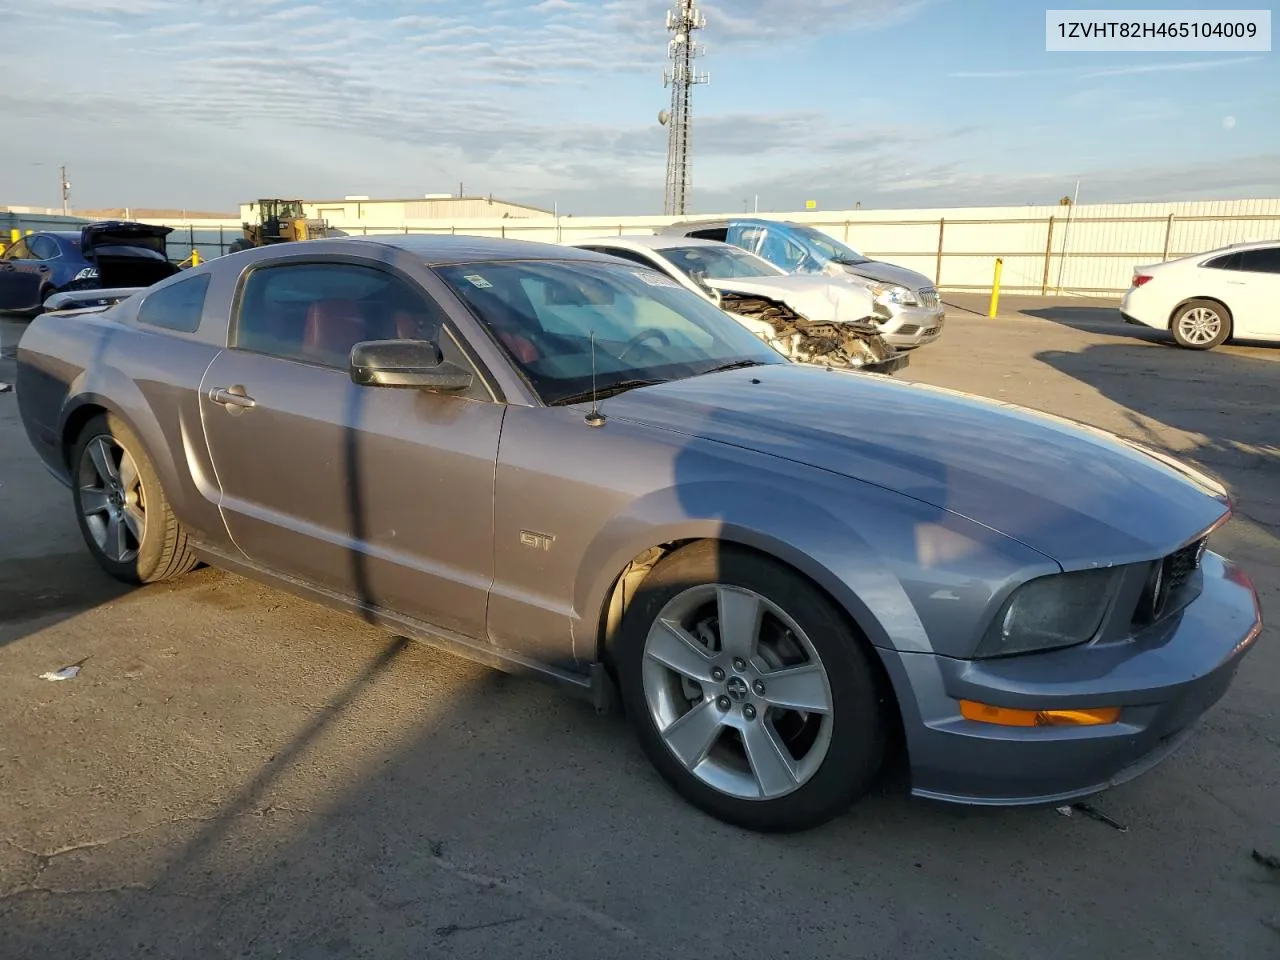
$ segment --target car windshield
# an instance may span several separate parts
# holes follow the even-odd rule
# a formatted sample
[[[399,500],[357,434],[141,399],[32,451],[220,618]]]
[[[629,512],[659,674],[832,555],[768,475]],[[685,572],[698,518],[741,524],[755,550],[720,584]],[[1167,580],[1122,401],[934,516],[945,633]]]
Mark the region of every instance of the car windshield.
[[[868,258],[853,248],[834,239],[822,232],[808,226],[795,226],[791,228],[798,235],[802,237],[825,258],[834,262],[854,265],[870,262]]]
[[[731,365],[787,363],[785,358],[724,312],[667,277],[647,268],[602,263],[535,260],[475,263],[437,268],[437,272],[470,308],[521,371],[545,404],[569,403],[590,396],[593,386],[603,397],[631,387],[701,375]]]
[[[724,279],[781,276],[786,272],[760,258],[735,247],[726,244],[667,248],[656,252],[686,275],[710,279]]]

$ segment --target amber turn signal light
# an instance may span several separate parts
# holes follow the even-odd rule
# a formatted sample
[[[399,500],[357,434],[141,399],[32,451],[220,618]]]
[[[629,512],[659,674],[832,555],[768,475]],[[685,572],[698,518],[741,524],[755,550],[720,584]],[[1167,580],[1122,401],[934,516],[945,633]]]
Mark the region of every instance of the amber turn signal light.
[[[1120,707],[1110,707],[1085,709],[1027,710],[993,706],[966,700],[960,700],[961,716],[973,721],[1013,727],[1076,726],[1104,725],[1116,723],[1120,716]]]

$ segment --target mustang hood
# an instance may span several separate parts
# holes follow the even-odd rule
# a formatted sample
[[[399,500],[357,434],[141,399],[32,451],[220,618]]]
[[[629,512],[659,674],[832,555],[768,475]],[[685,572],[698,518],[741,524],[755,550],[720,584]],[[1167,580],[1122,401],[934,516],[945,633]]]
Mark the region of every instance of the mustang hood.
[[[781,302],[806,319],[815,322],[845,322],[868,321],[873,315],[874,303],[869,291],[829,278],[795,275],[783,276],[758,278],[704,279],[708,286],[726,292],[764,296]]]
[[[1190,467],[1094,428],[1015,406],[916,383],[796,364],[779,364],[709,375],[630,391],[602,402],[607,415],[780,457],[884,487],[976,521],[1020,541],[1065,566],[1134,562],[1168,554],[1220,520],[1231,509],[1224,487]]]

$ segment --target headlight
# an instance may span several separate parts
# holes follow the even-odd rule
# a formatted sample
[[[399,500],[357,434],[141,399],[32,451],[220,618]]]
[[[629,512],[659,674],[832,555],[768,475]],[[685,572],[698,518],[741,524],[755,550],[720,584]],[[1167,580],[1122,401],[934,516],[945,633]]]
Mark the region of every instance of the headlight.
[[[875,300],[880,303],[890,303],[908,306],[918,306],[919,302],[913,291],[903,285],[887,283],[877,283],[872,285],[871,291]]]
[[[1032,580],[1019,587],[1006,602],[979,644],[975,657],[980,658],[1005,656],[1067,647],[1086,642],[1094,636],[1100,626],[1117,588],[1121,575],[1120,568],[1107,568],[1051,575]]]
[[[98,270],[93,267],[86,267],[80,271],[74,278],[74,281],[80,281],[84,280],[97,279],[99,275]]]

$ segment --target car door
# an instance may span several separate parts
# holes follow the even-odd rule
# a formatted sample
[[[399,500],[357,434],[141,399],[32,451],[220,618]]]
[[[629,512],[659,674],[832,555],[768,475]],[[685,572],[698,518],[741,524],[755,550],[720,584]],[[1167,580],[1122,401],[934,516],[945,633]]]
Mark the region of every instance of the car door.
[[[54,271],[61,254],[61,250],[56,240],[50,236],[37,234],[27,238],[31,259],[25,265],[29,279],[24,294],[30,298],[20,309],[37,309],[55,285]]]
[[[27,238],[23,237],[9,246],[0,257],[0,310],[24,311],[32,308],[32,303],[36,298],[36,294],[31,290],[34,277],[32,270],[33,262]]]
[[[492,582],[494,469],[504,410],[479,379],[461,396],[354,384],[347,364],[352,345],[364,340],[410,337],[435,339],[447,359],[475,370],[458,346],[441,307],[410,278],[369,262],[295,260],[252,268],[241,281],[227,349],[209,366],[201,385],[202,421],[220,489],[220,507],[230,537],[250,561],[273,571],[303,580],[369,608],[387,609],[474,638],[484,638],[487,597]]]
[[[1238,252],[1239,260],[1228,278],[1231,297],[1227,302],[1233,316],[1233,336],[1242,338],[1255,337],[1266,339],[1280,339],[1280,246],[1248,249]]]

